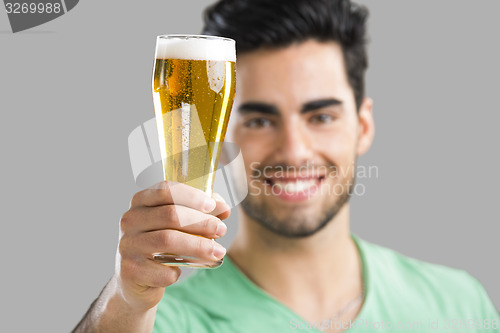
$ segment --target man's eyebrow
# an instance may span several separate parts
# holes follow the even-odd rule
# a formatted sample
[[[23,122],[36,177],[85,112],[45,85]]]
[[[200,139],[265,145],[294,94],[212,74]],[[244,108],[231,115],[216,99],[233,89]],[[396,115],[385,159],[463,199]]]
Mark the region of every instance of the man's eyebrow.
[[[250,113],[255,112],[267,114],[272,115],[278,115],[280,114],[276,106],[269,104],[257,102],[247,102],[239,106],[238,111],[238,112],[243,113]]]
[[[317,110],[325,107],[337,105],[341,105],[343,102],[340,100],[333,98],[327,98],[329,99],[324,99],[316,100],[309,102],[305,104],[304,105],[301,110],[301,113],[305,113]]]
[[[255,112],[260,113],[271,115],[281,115],[277,107],[271,104],[264,103],[260,102],[247,102],[239,106],[238,112],[243,113],[251,113]],[[343,101],[333,98],[329,98],[327,99],[321,99],[308,102],[304,104],[301,110],[301,113],[305,113],[317,110],[325,107],[337,105],[341,105]]]

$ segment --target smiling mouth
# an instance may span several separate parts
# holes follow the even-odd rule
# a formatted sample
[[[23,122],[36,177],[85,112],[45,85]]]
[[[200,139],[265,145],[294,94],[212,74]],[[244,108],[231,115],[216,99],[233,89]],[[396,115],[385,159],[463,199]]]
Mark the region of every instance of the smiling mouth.
[[[302,191],[316,185],[325,179],[325,176],[321,176],[317,177],[297,178],[265,178],[264,182],[269,185],[274,186],[280,189],[298,192]]]
[[[276,196],[288,201],[298,201],[307,199],[316,192],[326,177],[324,175],[316,177],[282,177],[264,178],[264,184],[271,187],[271,193]]]

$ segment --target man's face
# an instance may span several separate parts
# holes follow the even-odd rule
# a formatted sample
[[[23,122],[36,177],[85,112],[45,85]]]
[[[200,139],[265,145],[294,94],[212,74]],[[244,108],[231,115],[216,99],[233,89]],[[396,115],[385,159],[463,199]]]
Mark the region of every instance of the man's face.
[[[243,211],[251,218],[275,233],[290,237],[301,237],[310,235],[321,229],[331,219],[348,200],[354,180],[356,157],[368,149],[373,130],[367,139],[362,137],[367,134],[366,121],[361,115],[368,115],[371,126],[371,102],[365,100],[358,116],[353,91],[348,82],[341,47],[337,44],[308,41],[279,50],[260,50],[239,56],[237,61],[237,90],[227,139],[241,147],[246,169],[249,194],[242,204]]]

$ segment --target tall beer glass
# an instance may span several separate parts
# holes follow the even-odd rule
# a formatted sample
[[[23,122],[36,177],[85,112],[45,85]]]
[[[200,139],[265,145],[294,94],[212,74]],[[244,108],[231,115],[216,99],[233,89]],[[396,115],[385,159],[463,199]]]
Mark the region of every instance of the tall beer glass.
[[[212,196],[215,173],[226,131],[235,91],[235,40],[220,37],[189,35],[166,35],[157,37],[156,52],[152,83],[154,106],[162,157],[165,180],[184,183],[199,189]],[[204,263],[198,259],[163,253],[155,255],[155,260],[167,265],[198,267],[216,267],[222,263]]]

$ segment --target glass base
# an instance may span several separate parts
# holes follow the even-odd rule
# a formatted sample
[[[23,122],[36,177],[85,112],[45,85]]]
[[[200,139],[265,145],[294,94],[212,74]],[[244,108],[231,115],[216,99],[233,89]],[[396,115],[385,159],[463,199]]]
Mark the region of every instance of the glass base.
[[[216,261],[208,261],[193,257],[183,256],[174,255],[174,254],[161,253],[154,255],[154,261],[155,261],[166,266],[176,266],[198,268],[214,268],[219,267],[223,263],[223,259]]]

